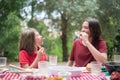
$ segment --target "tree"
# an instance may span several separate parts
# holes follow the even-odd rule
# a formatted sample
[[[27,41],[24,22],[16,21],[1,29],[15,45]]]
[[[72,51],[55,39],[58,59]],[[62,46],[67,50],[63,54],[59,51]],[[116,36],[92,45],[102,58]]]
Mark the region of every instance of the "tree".
[[[12,13],[11,13],[8,15],[6,20],[5,21],[6,25],[5,23],[6,29],[5,27],[4,36],[3,34],[4,38],[3,44],[5,45],[1,46],[4,48],[4,52],[6,53],[3,55],[10,58],[8,60],[14,61],[14,59],[18,60],[18,57],[16,57],[18,54],[18,47],[19,37],[20,35],[19,34],[21,30],[20,23],[20,19],[16,16],[14,12]],[[12,54],[12,58],[11,56]]]
[[[18,51],[17,47],[18,41],[18,36],[20,28],[20,19],[18,18],[21,18],[20,14],[20,10],[23,6],[23,1],[25,0],[1,0],[0,3],[0,39],[1,37],[0,42],[0,53],[2,53],[6,54],[1,56],[10,56],[8,55],[12,56],[10,55],[14,56],[11,58],[14,59],[15,57],[15,53],[17,56],[17,49]],[[8,60],[10,59],[9,57]]]

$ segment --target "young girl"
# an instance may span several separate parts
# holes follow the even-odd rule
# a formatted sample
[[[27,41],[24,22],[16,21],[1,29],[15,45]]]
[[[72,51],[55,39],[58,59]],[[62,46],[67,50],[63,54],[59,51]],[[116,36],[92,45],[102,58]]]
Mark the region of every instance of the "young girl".
[[[42,37],[39,33],[38,31],[33,28],[28,28],[24,30],[21,34],[20,38],[19,51],[19,57],[20,67],[25,68],[38,68],[38,63],[39,61],[43,61],[47,60],[47,56],[43,47],[41,46],[43,42],[43,38]]]

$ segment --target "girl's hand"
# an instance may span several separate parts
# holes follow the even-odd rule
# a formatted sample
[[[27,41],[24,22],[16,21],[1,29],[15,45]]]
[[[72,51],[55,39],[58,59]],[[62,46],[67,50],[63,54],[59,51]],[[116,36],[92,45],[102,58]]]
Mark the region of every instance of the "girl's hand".
[[[42,57],[44,52],[44,48],[42,47],[37,51],[37,55],[41,57]]]
[[[88,40],[89,42],[88,38],[88,34],[84,32],[81,32],[80,34],[80,38],[82,39],[84,46]]]

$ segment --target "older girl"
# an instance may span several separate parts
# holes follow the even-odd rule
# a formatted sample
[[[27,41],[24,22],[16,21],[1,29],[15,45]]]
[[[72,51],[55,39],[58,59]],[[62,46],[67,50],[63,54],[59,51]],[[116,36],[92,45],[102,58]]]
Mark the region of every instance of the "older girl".
[[[80,67],[85,66],[92,61],[98,61],[102,63],[105,63],[107,60],[107,49],[105,40],[101,37],[102,32],[101,30],[101,26],[98,20],[94,18],[89,18],[85,20],[84,21],[82,25],[82,28],[80,33],[81,37],[78,39],[76,39],[73,45],[69,60],[67,64],[67,65],[72,66],[74,63],[75,61],[75,66]]]

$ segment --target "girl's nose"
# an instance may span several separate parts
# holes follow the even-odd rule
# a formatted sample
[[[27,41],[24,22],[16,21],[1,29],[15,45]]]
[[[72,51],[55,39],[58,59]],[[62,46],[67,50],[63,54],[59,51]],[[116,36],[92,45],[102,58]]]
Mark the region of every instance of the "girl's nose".
[[[83,28],[82,27],[81,32],[85,32],[85,29]]]

